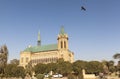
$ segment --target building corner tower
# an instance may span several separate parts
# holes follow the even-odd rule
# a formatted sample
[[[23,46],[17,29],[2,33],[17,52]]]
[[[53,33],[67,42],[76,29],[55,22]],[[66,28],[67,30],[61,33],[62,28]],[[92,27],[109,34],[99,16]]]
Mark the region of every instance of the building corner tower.
[[[68,35],[65,33],[64,28],[63,26],[62,26],[58,35],[58,39],[57,37],[58,43],[58,50],[68,50]]]

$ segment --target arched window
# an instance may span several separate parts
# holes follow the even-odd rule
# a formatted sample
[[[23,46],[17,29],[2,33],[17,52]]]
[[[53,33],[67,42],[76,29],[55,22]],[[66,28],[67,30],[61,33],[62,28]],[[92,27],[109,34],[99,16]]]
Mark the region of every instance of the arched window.
[[[28,63],[29,58],[27,56],[26,59],[26,63]]]
[[[64,40],[64,48],[66,48],[66,42]]]
[[[23,63],[23,56],[21,59],[21,63]]]
[[[61,40],[61,48],[63,48],[63,42]]]

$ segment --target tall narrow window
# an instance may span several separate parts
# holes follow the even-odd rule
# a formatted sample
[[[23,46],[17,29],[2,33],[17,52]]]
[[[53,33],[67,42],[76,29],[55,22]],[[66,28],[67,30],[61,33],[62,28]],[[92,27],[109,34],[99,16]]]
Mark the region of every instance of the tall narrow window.
[[[64,40],[64,48],[66,48],[66,42]]]
[[[63,48],[63,42],[61,40],[61,48]]]
[[[23,63],[23,56],[21,59],[21,63]]]
[[[28,63],[29,58],[27,56],[26,59],[26,63]]]

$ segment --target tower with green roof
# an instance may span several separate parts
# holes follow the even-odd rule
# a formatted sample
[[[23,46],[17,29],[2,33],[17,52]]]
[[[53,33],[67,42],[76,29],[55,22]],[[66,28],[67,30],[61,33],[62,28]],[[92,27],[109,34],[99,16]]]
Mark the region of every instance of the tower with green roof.
[[[58,50],[68,50],[68,36],[64,30],[64,27],[62,26],[58,35],[58,39],[57,37],[58,43]]]

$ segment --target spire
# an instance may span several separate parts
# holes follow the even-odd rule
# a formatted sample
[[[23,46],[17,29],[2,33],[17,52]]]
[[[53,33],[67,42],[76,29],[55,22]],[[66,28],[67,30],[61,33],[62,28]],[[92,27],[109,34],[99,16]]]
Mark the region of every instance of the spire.
[[[40,30],[38,33],[38,41],[40,41]]]
[[[64,30],[64,26],[61,26],[61,29],[59,34],[63,35],[66,34]]]
[[[38,38],[37,45],[40,46],[41,44],[40,34],[40,30],[38,33]]]

